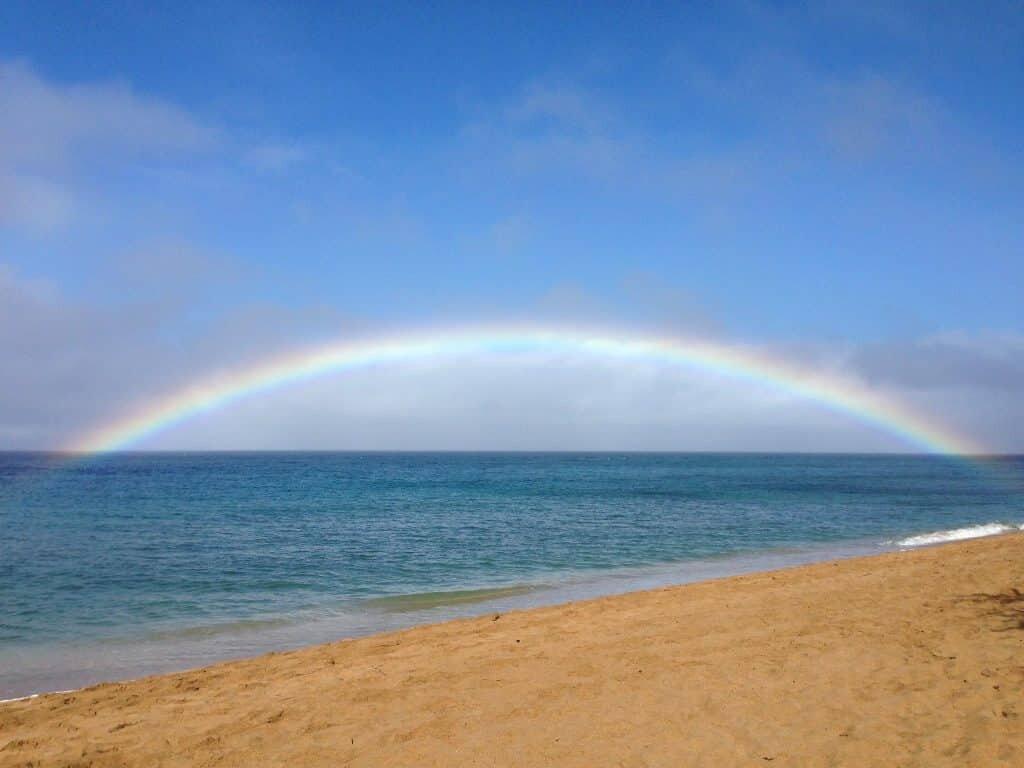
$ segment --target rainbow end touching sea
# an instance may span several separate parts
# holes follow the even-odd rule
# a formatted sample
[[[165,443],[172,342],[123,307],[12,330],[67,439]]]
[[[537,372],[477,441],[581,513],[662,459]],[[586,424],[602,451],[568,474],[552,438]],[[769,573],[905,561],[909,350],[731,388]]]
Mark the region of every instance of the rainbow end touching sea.
[[[278,356],[250,366],[203,379],[153,401],[72,441],[66,448],[69,452],[93,454],[126,449],[172,426],[253,395],[319,376],[374,365],[479,353],[496,354],[531,351],[576,353],[603,358],[651,360],[692,370],[709,372],[791,393],[902,439],[909,447],[931,453],[958,455],[978,455],[986,453],[979,445],[906,406],[855,381],[804,368],[744,347],[703,340],[563,329],[504,327],[412,333],[356,341],[343,340]]]

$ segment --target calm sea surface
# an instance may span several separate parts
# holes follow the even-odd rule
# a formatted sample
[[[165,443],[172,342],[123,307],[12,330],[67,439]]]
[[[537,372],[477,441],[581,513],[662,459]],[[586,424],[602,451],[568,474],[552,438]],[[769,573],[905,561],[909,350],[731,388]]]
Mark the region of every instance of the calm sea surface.
[[[886,549],[1020,526],[1024,521],[1024,458],[1004,459],[995,467],[936,457],[833,455],[381,453],[241,453],[125,454],[72,462],[43,454],[0,453],[0,698],[60,689],[443,619]],[[910,536],[989,524],[998,526],[907,541]]]

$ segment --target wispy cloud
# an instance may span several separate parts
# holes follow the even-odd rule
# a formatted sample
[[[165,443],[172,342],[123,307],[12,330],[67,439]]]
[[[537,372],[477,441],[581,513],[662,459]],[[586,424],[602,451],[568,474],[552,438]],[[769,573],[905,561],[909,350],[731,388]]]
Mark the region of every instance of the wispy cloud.
[[[219,131],[199,121],[175,105],[136,93],[128,84],[118,82],[58,84],[43,78],[24,61],[0,61],[0,174],[0,226],[23,227],[36,233],[54,231],[69,219],[76,207],[76,172],[100,162],[106,170],[145,157],[159,157],[175,153],[203,151],[214,147],[220,139]]]
[[[308,159],[310,153],[308,148],[292,143],[265,143],[251,147],[243,153],[243,162],[257,171],[272,172],[282,172],[293,168]]]
[[[0,164],[8,168],[46,168],[77,161],[88,151],[111,151],[115,153],[196,150],[208,148],[218,140],[218,131],[198,121],[181,108],[154,98],[138,94],[126,83],[57,84],[42,78],[24,62],[0,62],[0,111],[5,117],[0,123]]]
[[[788,158],[788,162],[813,164],[820,169],[822,163],[887,163],[890,170],[911,165],[968,168],[982,160],[987,162],[1001,149],[991,143],[968,138],[971,133],[958,123],[955,113],[940,98],[905,76],[866,66],[850,73],[822,70],[796,51],[779,47],[780,42],[767,34],[759,45],[743,51],[726,62],[709,63],[688,49],[677,49],[666,59],[683,89],[682,97],[691,100],[696,113],[736,126],[735,135],[710,142],[717,147],[730,143],[762,157]]]
[[[942,118],[939,109],[924,95],[893,80],[874,75],[850,82],[825,84],[823,89],[824,131],[826,141],[844,156],[856,160],[871,159],[894,152],[906,153],[918,151],[923,147],[932,147],[941,129]]]
[[[189,322],[197,292],[210,285],[211,272],[222,280],[231,280],[237,264],[184,243],[158,243],[126,252],[107,273],[108,293],[85,300],[68,294],[51,281],[26,278],[0,262],[0,359],[4,359],[5,374],[0,381],[0,433],[10,436],[0,448],[44,448],[62,445],[69,435],[203,375],[255,361],[279,351],[361,328],[361,321],[329,307],[311,306],[296,308],[265,302],[204,312],[202,322]],[[188,284],[189,271],[198,271],[207,276],[203,282]]]
[[[628,170],[633,148],[628,137],[622,134],[613,111],[594,94],[579,86],[565,81],[538,81],[526,84],[514,98],[502,104],[484,107],[464,127],[462,133],[463,147],[474,162],[496,163],[516,175],[571,173],[590,179],[613,180],[622,170]]]
[[[533,81],[524,87],[518,97],[504,108],[504,118],[511,124],[537,128],[546,128],[564,133],[593,134],[606,133],[614,121],[613,113],[598,101],[594,96],[577,85],[566,82]]]

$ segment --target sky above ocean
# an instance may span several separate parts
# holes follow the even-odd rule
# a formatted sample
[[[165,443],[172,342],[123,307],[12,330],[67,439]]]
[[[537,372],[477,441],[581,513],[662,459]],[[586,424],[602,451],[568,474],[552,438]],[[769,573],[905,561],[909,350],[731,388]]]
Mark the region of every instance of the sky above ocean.
[[[419,333],[444,340],[456,329],[530,326],[703,342],[830,377],[857,392],[913,411],[919,421],[993,451],[1024,451],[1024,226],[1024,110],[1024,9],[1017,3],[928,3],[450,4],[107,3],[12,2],[0,12],[0,449],[64,447],[218,376],[232,376],[317,346]],[[196,413],[139,441],[141,448],[301,448],[785,450],[917,450],[901,436],[790,391],[716,371],[541,348],[395,360],[319,375]]]

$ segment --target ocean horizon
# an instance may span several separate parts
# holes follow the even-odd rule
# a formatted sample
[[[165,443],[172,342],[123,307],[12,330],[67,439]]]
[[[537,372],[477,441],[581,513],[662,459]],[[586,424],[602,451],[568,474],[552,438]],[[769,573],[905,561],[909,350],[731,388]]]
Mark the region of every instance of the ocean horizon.
[[[1024,456],[1004,456],[991,463],[946,456],[890,454],[433,451],[323,451],[139,452],[79,458],[45,452],[0,452],[0,516],[5,534],[0,545],[0,699],[66,689],[455,618],[502,611],[1010,531],[1024,525]]]

